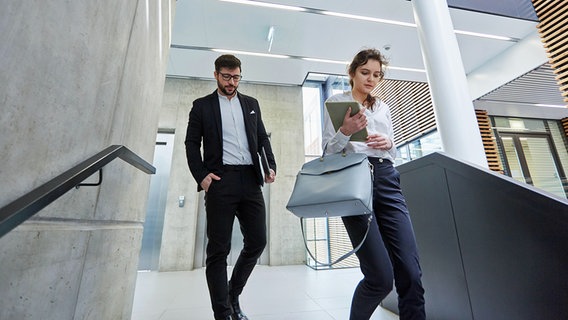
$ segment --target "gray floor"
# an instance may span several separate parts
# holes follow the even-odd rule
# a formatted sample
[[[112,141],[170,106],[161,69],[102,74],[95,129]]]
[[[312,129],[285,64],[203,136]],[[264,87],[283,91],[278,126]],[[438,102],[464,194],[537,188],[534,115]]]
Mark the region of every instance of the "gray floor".
[[[251,320],[347,320],[352,292],[362,276],[358,268],[316,271],[304,265],[300,266],[280,266],[276,267],[262,266],[256,267],[240,299],[242,308]],[[204,269],[185,272],[138,272],[132,317],[133,320],[213,320],[205,278]],[[398,320],[398,316],[379,307],[373,316],[372,320]]]

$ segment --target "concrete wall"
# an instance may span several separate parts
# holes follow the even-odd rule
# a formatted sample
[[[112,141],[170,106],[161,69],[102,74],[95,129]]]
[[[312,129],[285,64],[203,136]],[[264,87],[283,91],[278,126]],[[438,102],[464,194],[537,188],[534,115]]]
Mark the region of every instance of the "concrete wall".
[[[267,205],[269,213],[269,265],[301,264],[305,262],[305,254],[298,219],[285,209],[290,194],[295,180],[295,176],[303,161],[303,113],[301,88],[263,85],[242,83],[239,87],[239,91],[257,98],[260,104],[263,118],[267,131],[271,133],[271,141],[278,168],[276,181],[269,186],[270,198]],[[216,83],[212,81],[177,79],[167,78],[164,91],[164,99],[160,116],[159,127],[165,129],[175,129],[174,147],[165,216],[160,259],[160,271],[193,270],[197,228],[198,200],[197,185],[190,173],[187,165],[184,143],[189,113],[194,99],[212,93],[216,88]],[[178,207],[177,198],[185,195],[186,203],[184,207]],[[212,74],[214,69],[213,61],[210,62]],[[243,64],[243,71],[248,67]]]
[[[55,1],[7,0],[0,11],[0,84],[0,190],[0,208],[112,144],[125,145],[148,162],[152,160],[170,38],[170,26],[176,0],[146,1]],[[104,167],[102,186],[73,189],[25,223],[0,239],[0,319],[129,319],[131,311],[149,180],[149,176],[119,159]]]

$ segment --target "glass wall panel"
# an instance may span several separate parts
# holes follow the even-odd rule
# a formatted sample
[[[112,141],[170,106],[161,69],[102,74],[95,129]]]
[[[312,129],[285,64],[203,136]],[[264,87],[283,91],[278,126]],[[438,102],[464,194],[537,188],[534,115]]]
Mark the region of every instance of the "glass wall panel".
[[[522,168],[518,154],[514,144],[513,137],[503,136],[502,135],[501,139],[506,161],[507,167],[506,172],[513,178],[521,182],[526,182],[524,175],[522,171]]]
[[[565,172],[568,167],[568,151],[566,139],[558,121],[551,120],[493,117],[493,121],[498,139],[500,154],[504,167],[505,173],[517,180],[531,184],[546,191],[565,198],[567,189]]]
[[[566,197],[562,183],[554,161],[548,141],[547,137],[523,137],[519,139],[524,153],[532,182],[533,185],[552,193],[562,197]]]
[[[502,117],[494,117],[495,126],[498,131],[503,132],[515,132],[538,133],[547,133],[546,125],[544,121],[539,119],[508,118]]]
[[[398,147],[399,157],[397,160],[396,164],[404,163],[427,155],[434,152],[442,151],[442,146],[441,141],[439,135],[437,131],[433,131],[412,141],[402,145]]]
[[[564,170],[564,182],[566,179],[566,168],[568,168],[568,142],[565,135],[560,122],[556,121],[548,120],[547,125],[549,128],[553,142],[554,147],[555,146],[561,166]]]
[[[304,128],[304,143],[305,155],[311,157],[321,155],[322,118],[321,109],[321,86],[303,86],[303,91]]]

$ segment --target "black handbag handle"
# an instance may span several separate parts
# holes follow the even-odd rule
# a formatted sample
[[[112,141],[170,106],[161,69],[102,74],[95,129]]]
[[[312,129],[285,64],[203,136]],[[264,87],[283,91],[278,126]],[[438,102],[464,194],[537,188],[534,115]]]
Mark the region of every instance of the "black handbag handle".
[[[322,263],[317,260],[309,249],[307,243],[305,235],[304,226],[304,218],[300,218],[300,221],[303,239],[306,250],[310,256],[315,262],[317,266],[331,266],[347,258],[353,254],[361,248],[366,239],[370,229],[370,225],[373,219],[373,213],[371,213],[368,218],[367,229],[363,238],[357,246],[331,263]]]

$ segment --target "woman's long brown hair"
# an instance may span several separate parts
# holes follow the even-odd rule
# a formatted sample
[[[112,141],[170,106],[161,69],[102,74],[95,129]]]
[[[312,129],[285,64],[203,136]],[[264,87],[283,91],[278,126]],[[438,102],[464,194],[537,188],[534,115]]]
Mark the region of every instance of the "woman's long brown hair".
[[[364,65],[370,60],[375,60],[379,62],[381,66],[381,69],[384,69],[388,64],[385,57],[381,53],[379,50],[372,48],[362,50],[356,54],[348,68],[348,73],[350,77],[349,83],[353,89],[353,82],[352,78],[355,74],[356,69],[360,66]],[[372,109],[377,97],[368,94],[363,104],[367,107]],[[381,71],[381,78],[379,81],[383,80],[384,75],[383,71]]]

